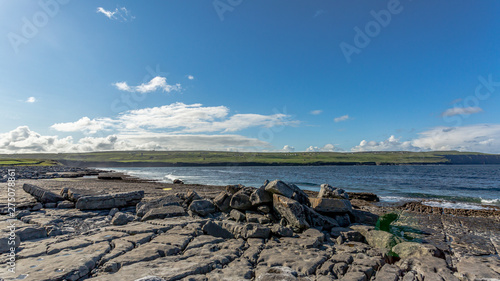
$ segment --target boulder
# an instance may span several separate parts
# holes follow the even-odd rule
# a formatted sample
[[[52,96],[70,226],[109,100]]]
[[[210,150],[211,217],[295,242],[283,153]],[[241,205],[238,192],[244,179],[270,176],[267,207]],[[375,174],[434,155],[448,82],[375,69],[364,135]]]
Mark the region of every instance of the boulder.
[[[210,201],[205,199],[200,199],[202,200],[194,200],[189,206],[189,210],[201,216],[205,216],[216,211],[215,205]]]
[[[242,212],[235,209],[232,209],[230,213],[230,217],[238,222],[246,220],[246,218],[245,213]]]
[[[320,190],[320,191],[317,197],[320,198],[330,198],[345,199],[349,199],[349,197],[347,193],[342,189],[338,188],[336,188],[328,184],[322,184]]]
[[[271,232],[270,228],[254,223],[247,223],[249,224],[245,224],[241,230],[241,235],[244,239],[253,238],[262,238],[266,239],[269,238]]]
[[[231,199],[230,203],[230,207],[235,209],[242,210],[246,210],[251,208],[252,204],[250,200],[250,196],[248,190],[244,189],[242,189],[234,194]]]
[[[289,226],[298,231],[309,228],[309,225],[306,220],[304,211],[304,207],[298,202],[292,199],[274,193],[273,198],[273,207],[276,211],[282,217],[288,222]]]
[[[186,216],[187,214],[185,210],[182,206],[176,205],[166,205],[168,206],[163,206],[150,209],[142,218],[141,220],[144,221],[155,219],[162,219],[172,217],[182,216]]]
[[[294,234],[293,230],[291,228],[285,227],[277,224],[273,224],[275,225],[272,225],[271,230],[272,234],[281,237],[292,237]]]
[[[311,227],[327,230],[327,231],[334,227],[338,227],[339,223],[334,219],[330,217],[322,215],[317,212],[315,212],[312,208],[307,206],[303,206],[305,213],[306,220],[310,226]]]
[[[416,258],[435,257],[440,257],[440,251],[434,246],[429,244],[425,244],[413,242],[403,242],[396,245],[392,248],[392,252],[401,258],[408,258],[412,257]]]
[[[173,184],[184,184],[184,182],[182,180],[178,179],[174,179],[173,182]]]
[[[261,212],[266,214],[270,213],[272,209],[271,208],[269,205],[261,205],[257,207],[257,210]]]
[[[266,224],[271,222],[269,218],[256,212],[252,211],[247,211],[245,214],[245,215],[247,222],[251,222],[255,223]]]
[[[398,281],[402,273],[401,269],[395,265],[391,264],[386,264],[376,273],[375,277],[375,281]]]
[[[262,187],[257,189],[251,194],[250,199],[252,205],[257,206],[265,204],[270,203],[273,201],[272,194],[265,190],[265,187]]]
[[[180,206],[181,200],[180,198],[174,195],[168,195],[163,197],[144,202],[144,201],[139,202],[136,206],[136,215],[140,217],[142,217],[152,209],[162,207],[174,205],[175,206]]]
[[[211,221],[209,221],[204,225],[202,229],[205,234],[226,239],[233,238],[234,238],[234,236],[231,232],[217,224]]]
[[[222,212],[226,212],[230,210],[230,207],[231,195],[225,191],[223,191],[217,195],[214,199],[214,203]]]
[[[270,182],[265,186],[265,190],[271,193],[281,195],[285,197],[293,199],[298,202],[305,205],[309,206],[310,205],[308,196],[299,188],[293,184],[288,184],[279,180],[275,180]]]
[[[403,241],[402,239],[390,233],[385,231],[376,230],[373,230],[369,231],[365,232],[367,233],[362,233],[360,232],[365,238],[368,244],[373,247],[378,248],[390,250],[399,243]]]
[[[108,215],[112,217],[120,210],[117,208],[112,208],[109,213]]]
[[[84,196],[79,198],[76,204],[76,208],[82,210],[87,210],[108,209],[124,207],[129,206],[134,206],[141,201],[144,196],[144,191],[132,191],[134,192],[129,192],[110,194],[105,195],[89,196]]]
[[[186,197],[184,201],[184,203],[187,207],[188,206],[195,200],[198,200],[203,199],[202,197],[198,195],[195,191],[191,190],[187,192]]]
[[[58,203],[57,206],[58,209],[71,209],[75,207],[75,203],[70,201],[62,201]]]
[[[31,195],[36,198],[36,200],[42,203],[56,203],[60,201],[64,201],[63,197],[50,191],[34,185],[28,184],[25,183],[23,186],[23,190]]]
[[[128,218],[125,214],[121,212],[117,212],[114,216],[112,220],[111,219],[111,224],[114,225],[124,225],[128,223]]]
[[[33,211],[37,211],[43,208],[43,204],[39,202],[38,202],[30,209]]]
[[[341,213],[352,213],[352,206],[349,200],[344,199],[322,198],[310,198],[311,206],[315,211],[322,213],[338,214]]]

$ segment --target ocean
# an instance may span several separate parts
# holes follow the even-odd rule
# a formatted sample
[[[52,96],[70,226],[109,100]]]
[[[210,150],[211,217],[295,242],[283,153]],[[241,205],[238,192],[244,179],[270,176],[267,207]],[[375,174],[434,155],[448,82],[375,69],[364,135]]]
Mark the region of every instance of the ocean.
[[[175,179],[180,179],[188,184],[226,185],[239,184],[247,186],[260,187],[266,179],[271,180],[278,179],[295,184],[303,189],[319,191],[321,184],[326,183],[343,189],[349,192],[368,192],[375,193],[381,198],[381,202],[398,202],[425,199],[427,205],[451,208],[481,209],[488,208],[483,205],[500,206],[500,165],[400,165],[396,166],[249,166],[203,167],[152,167],[130,168],[110,168],[116,171],[123,172],[136,177],[171,183]]]

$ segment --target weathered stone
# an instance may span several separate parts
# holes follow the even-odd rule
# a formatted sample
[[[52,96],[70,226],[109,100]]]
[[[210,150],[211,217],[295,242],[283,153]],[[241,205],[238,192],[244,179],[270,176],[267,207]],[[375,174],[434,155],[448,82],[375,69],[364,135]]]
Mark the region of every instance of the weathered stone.
[[[75,203],[70,201],[62,201],[58,203],[57,206],[58,209],[71,209],[75,207]]]
[[[311,206],[315,211],[322,213],[352,213],[352,206],[349,200],[344,199],[322,198],[310,198]]]
[[[150,209],[149,210],[142,218],[141,220],[144,221],[155,219],[162,219],[172,217],[182,216],[186,216],[187,214],[183,207],[179,205],[168,205],[166,206],[158,207]]]
[[[397,244],[403,241],[402,239],[388,232],[377,230],[372,230],[370,231],[369,231],[365,234],[361,233],[365,238],[368,244],[373,247],[378,248],[380,248],[390,250]]]
[[[88,210],[107,209],[124,207],[129,206],[135,206],[144,196],[144,191],[132,191],[134,192],[129,192],[110,194],[106,195],[88,196],[83,196],[79,198],[76,204],[76,208],[82,210]]]
[[[244,225],[241,231],[241,236],[246,239],[251,238],[269,238],[271,231],[268,227],[253,223],[249,223]]]
[[[184,204],[187,206],[189,206],[192,202],[196,200],[199,200],[204,199],[200,196],[199,196],[197,192],[193,190],[189,190],[186,195],[186,197],[184,201]]]
[[[314,248],[309,248],[307,249],[296,244],[277,244],[272,247],[267,247],[261,251],[257,264],[256,277],[259,270],[259,268],[265,267],[286,266],[302,275],[310,275],[314,273],[318,267],[324,263],[328,258],[329,254],[324,251]],[[293,238],[281,238],[292,240]]]
[[[278,266],[273,266],[275,267],[270,267],[266,269],[267,270],[257,276],[255,280],[258,281],[272,281],[276,280],[285,281],[294,281],[298,280],[297,277],[298,276],[297,272],[288,267]]]
[[[118,212],[119,212],[119,209],[117,208],[112,208],[109,213],[108,215],[112,217]]]
[[[220,237],[225,239],[234,238],[234,235],[230,232],[219,225],[211,221],[209,221],[204,225],[202,229],[205,234],[210,235],[216,237]]]
[[[173,184],[184,184],[184,182],[182,180],[178,179],[174,179],[173,182]]]
[[[381,270],[377,272],[375,277],[375,281],[398,281],[402,273],[401,269],[395,265],[387,264],[385,264],[381,269]]]
[[[242,189],[234,194],[231,199],[230,203],[230,207],[235,209],[242,210],[246,210],[251,208],[252,206],[252,202],[250,201],[250,197],[247,193],[245,189]]]
[[[305,210],[306,221],[309,223],[310,227],[313,227],[326,230],[328,231],[329,230],[333,227],[335,227],[339,226],[338,222],[334,219],[330,217],[322,215],[313,210],[311,207],[305,206],[303,204],[304,212]]]
[[[272,208],[268,205],[261,205],[257,207],[257,211],[258,210],[263,213],[267,214],[271,212]]]
[[[43,208],[43,207],[42,203],[38,202],[32,207],[31,211],[32,210],[33,211],[37,211]]]
[[[140,217],[142,217],[152,209],[162,207],[174,205],[175,206],[180,206],[181,200],[180,198],[174,195],[168,195],[163,197],[147,201],[143,201],[139,202],[136,206],[136,215]]]
[[[292,199],[277,194],[273,194],[273,206],[276,211],[284,218],[285,218],[289,225],[295,230],[300,230],[309,228],[309,225],[306,220],[303,206],[298,202]]]
[[[200,199],[202,200],[194,200],[189,206],[189,210],[201,216],[205,216],[216,211],[215,205],[210,201],[205,199]]]
[[[28,184],[25,183],[23,186],[23,190],[31,195],[36,198],[36,200],[42,203],[56,203],[65,199],[59,195],[54,193],[50,191],[34,185]]]
[[[18,229],[15,231],[16,235],[20,238],[21,241],[25,241],[30,240],[47,237],[47,232],[45,228],[44,227],[34,226],[25,226],[27,227],[22,227]]]
[[[406,272],[413,271],[422,277],[417,280],[436,280],[455,281],[459,281],[459,280],[448,267],[446,261],[442,259],[434,257],[427,257],[423,259],[408,258],[410,259],[403,259],[396,263],[396,265]],[[406,281],[406,278],[402,279]]]
[[[342,189],[333,187],[328,184],[322,184],[320,187],[320,191],[318,194],[318,198],[330,198],[345,199],[349,199],[349,197],[347,193]]]
[[[409,257],[418,258],[423,258],[431,256],[435,256],[436,257],[440,256],[439,250],[434,246],[429,244],[425,244],[413,242],[403,242],[396,245],[392,248],[392,252],[401,258],[411,258]]]
[[[357,210],[353,209],[352,212],[352,214],[354,218],[354,222],[357,223],[371,225],[376,225],[377,222],[379,218],[379,216],[366,211],[361,210]]]
[[[223,212],[227,212],[229,209],[230,211],[230,206],[231,196],[226,191],[222,191],[221,193],[214,198],[214,204]]]
[[[46,203],[45,202],[44,207],[50,209],[56,208],[57,204],[58,203]]]
[[[126,215],[127,214],[125,214],[121,212],[117,212],[114,216],[112,220],[111,219],[111,224],[116,225],[124,225],[128,223],[128,219]]]
[[[374,193],[360,192],[347,192],[349,198],[345,198],[348,199],[357,199],[372,202],[378,202],[380,201],[379,197],[375,194]]]
[[[295,191],[289,185],[282,181],[278,180],[275,180],[270,182],[266,185],[265,190],[271,193],[281,195],[290,198],[292,197]]]
[[[230,213],[230,217],[237,221],[237,222],[244,221],[246,218],[245,214],[235,209],[232,209]]]
[[[265,190],[265,187],[262,187],[257,189],[251,194],[250,199],[252,205],[256,206],[264,204],[271,203],[273,200],[272,195],[273,194]]]
[[[165,279],[155,276],[147,276],[139,279],[133,280],[136,281],[166,281]]]
[[[105,180],[123,180],[123,176],[125,176],[121,173],[109,172],[105,173],[99,173],[98,175],[98,179]]]
[[[365,273],[360,271],[351,271],[347,273],[339,280],[344,281],[367,281],[367,277]]]
[[[272,222],[267,217],[258,213],[252,211],[248,211],[245,213],[246,221],[249,222],[258,223],[262,224],[266,224]]]
[[[292,237],[294,234],[293,230],[290,228],[286,227],[276,224],[274,224],[271,228],[271,230],[272,234],[277,236],[284,237]]]

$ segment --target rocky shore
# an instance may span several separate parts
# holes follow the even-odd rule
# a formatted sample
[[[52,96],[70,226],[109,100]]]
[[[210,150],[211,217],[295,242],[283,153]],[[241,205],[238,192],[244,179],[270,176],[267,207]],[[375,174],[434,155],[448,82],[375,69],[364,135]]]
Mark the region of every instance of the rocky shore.
[[[395,280],[500,280],[500,212],[496,210],[477,211],[453,210],[426,206],[418,202],[411,202],[400,206],[380,207],[374,194],[349,193],[326,184],[322,185],[320,192],[303,191],[294,185],[277,180],[267,181],[259,188],[236,185],[222,187],[216,186],[159,183],[124,178],[116,174],[103,174],[99,177],[84,177],[48,179],[20,179],[16,181],[15,196],[7,193],[7,183],[1,183],[0,206],[0,252],[2,256],[0,267],[0,280],[132,280],[260,280]],[[15,197],[16,205],[15,214],[7,208],[10,197]]]

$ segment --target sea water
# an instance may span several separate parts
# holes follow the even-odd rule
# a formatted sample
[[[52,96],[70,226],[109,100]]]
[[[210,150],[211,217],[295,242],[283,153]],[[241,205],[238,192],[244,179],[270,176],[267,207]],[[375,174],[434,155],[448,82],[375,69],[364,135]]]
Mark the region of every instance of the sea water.
[[[235,166],[213,167],[152,167],[130,168],[111,168],[116,171],[120,171],[137,177],[171,183],[173,179],[180,179],[187,184],[221,185],[240,184],[247,186],[259,187],[267,180],[279,179],[289,183],[295,184],[303,189],[319,191],[321,184],[326,183],[336,187],[342,188],[349,192],[369,192],[377,194],[383,202],[396,202],[426,199],[428,205],[455,208],[482,209],[481,204],[485,205],[500,206],[500,165],[398,165],[394,166]]]

